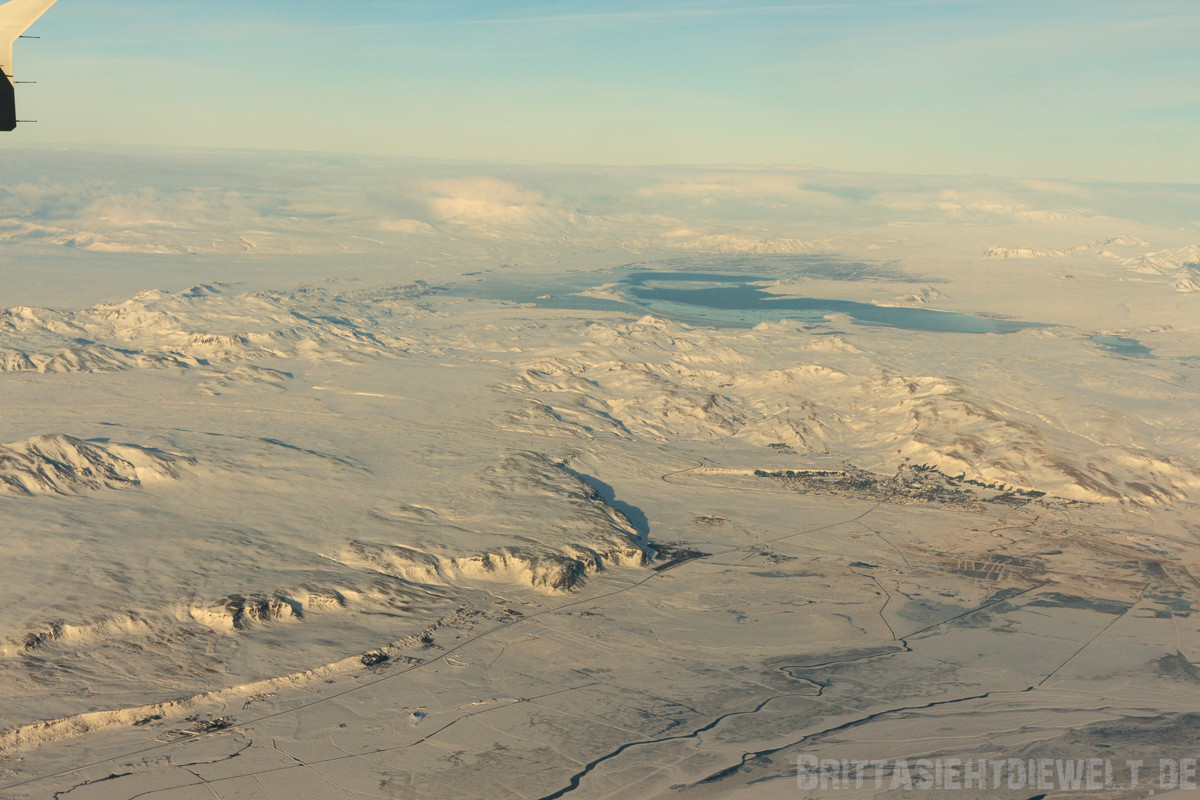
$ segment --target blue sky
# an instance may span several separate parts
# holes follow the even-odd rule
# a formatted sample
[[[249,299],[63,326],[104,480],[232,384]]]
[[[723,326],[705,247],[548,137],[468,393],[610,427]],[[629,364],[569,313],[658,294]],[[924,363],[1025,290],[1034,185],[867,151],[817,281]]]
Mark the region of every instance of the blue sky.
[[[3,146],[57,142],[288,149],[480,160],[601,164],[811,164],[844,170],[1200,182],[1200,10],[1193,0],[1037,0],[838,0],[773,4],[669,1],[577,3],[358,0],[350,4],[301,0],[218,0],[184,3],[61,0],[31,32],[42,39],[17,43],[18,78],[39,80],[19,94],[21,116],[40,120],[5,139]]]

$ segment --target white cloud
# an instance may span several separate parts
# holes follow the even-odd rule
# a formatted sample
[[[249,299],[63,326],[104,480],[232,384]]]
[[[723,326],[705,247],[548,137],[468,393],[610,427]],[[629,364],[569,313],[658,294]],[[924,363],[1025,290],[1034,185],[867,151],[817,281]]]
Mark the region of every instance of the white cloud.
[[[698,198],[702,200],[727,198],[810,206],[848,206],[850,201],[824,191],[816,191],[806,188],[799,177],[791,174],[749,173],[711,173],[667,181],[637,189],[635,193],[639,198],[667,197]]]
[[[519,187],[512,183],[492,177],[477,177],[433,180],[425,183],[424,187],[429,194],[426,202],[431,212],[439,221],[489,227],[496,224],[570,223],[574,221],[573,216],[563,207],[549,200],[540,192]]]
[[[831,248],[830,240],[811,241],[790,237],[775,237],[760,234],[740,232],[715,232],[685,228],[678,228],[662,234],[662,239],[667,248],[711,254],[806,254],[828,252]]]
[[[1007,193],[987,190],[962,191],[953,189],[946,189],[941,191],[925,192],[891,193],[881,194],[876,201],[890,210],[942,212],[953,217],[963,217],[973,215],[1010,216],[1016,213],[1030,210],[1028,206],[1018,201]]]
[[[436,230],[429,224],[416,219],[384,219],[379,222],[379,229],[384,231],[414,235],[432,235],[436,234]]]

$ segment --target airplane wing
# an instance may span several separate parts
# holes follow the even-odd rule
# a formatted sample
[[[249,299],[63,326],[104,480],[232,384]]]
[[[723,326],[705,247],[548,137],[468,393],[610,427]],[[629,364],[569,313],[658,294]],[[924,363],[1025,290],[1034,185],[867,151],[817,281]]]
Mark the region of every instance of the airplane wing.
[[[16,125],[15,100],[12,82],[13,70],[12,48],[15,40],[52,6],[56,0],[10,0],[0,5],[0,131],[12,131]]]
[[[14,88],[8,77],[4,72],[0,71],[0,131],[11,131],[15,129],[17,123],[15,109],[15,95]]]

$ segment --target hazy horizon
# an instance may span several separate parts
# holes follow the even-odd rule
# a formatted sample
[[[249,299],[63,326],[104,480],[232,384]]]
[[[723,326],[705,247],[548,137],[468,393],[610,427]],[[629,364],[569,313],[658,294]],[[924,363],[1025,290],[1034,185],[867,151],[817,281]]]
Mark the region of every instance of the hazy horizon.
[[[631,165],[810,164],[843,171],[910,174],[959,174],[1187,183],[1200,180],[1200,150],[1194,135],[1200,104],[1192,77],[1200,72],[1198,16],[1183,2],[1006,3],[881,0],[743,7],[706,3],[613,4],[600,14],[581,4],[508,4],[502,13],[470,3],[399,2],[336,8],[318,3],[207,4],[203,7],[114,4],[107,0],[84,6],[58,3],[37,23],[36,40],[17,42],[17,78],[39,82],[18,87],[21,118],[38,120],[2,140],[0,148],[51,142],[255,148],[501,162]]]

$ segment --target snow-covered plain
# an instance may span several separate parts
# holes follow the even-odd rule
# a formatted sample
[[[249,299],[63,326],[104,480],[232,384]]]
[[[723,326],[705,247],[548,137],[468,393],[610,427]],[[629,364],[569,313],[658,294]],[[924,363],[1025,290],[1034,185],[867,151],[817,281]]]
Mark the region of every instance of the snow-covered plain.
[[[536,168],[260,154],[7,151],[0,173],[0,708],[0,796],[17,798],[798,797],[795,758],[1195,758],[1200,631],[1192,617],[1200,592],[1200,218],[1200,187],[849,175],[817,170]],[[749,281],[770,298],[816,298],[1030,324],[1009,333],[962,333],[863,323],[843,312],[734,318],[725,310],[639,300],[629,277],[649,271],[695,274],[678,286],[702,291],[716,274]],[[978,796],[1031,798],[1037,791],[1002,787]],[[1154,781],[1104,796],[1145,797]],[[902,796],[868,787],[837,796]]]

